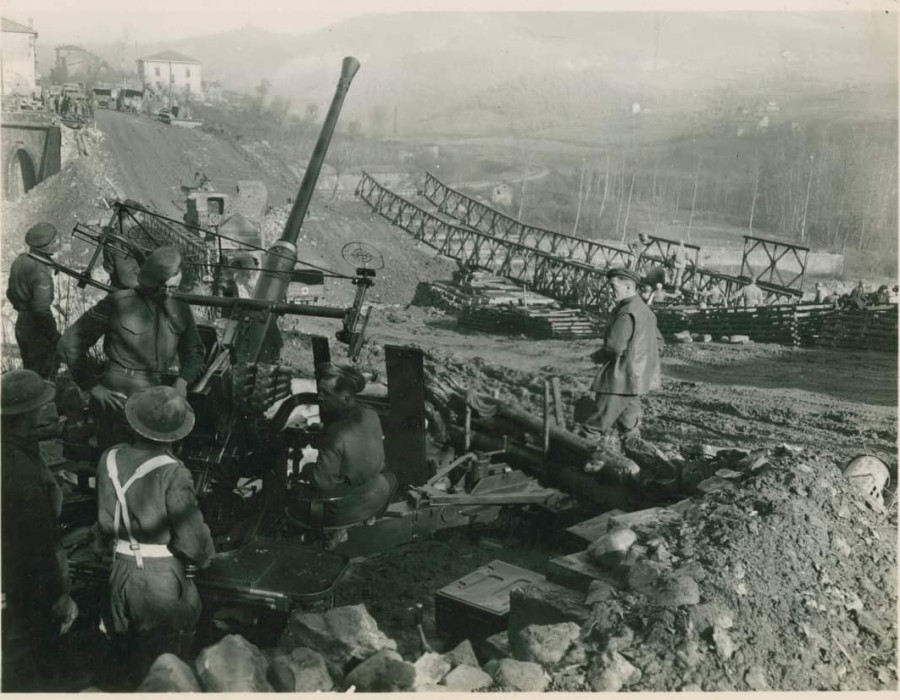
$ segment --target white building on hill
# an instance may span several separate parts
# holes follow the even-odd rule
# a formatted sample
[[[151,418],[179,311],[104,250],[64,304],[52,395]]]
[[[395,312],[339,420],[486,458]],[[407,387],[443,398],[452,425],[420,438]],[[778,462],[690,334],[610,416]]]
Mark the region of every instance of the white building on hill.
[[[171,94],[173,98],[198,100],[202,98],[202,63],[176,51],[165,51],[160,53],[138,59],[138,73],[145,90],[151,90],[159,96],[166,98]]]

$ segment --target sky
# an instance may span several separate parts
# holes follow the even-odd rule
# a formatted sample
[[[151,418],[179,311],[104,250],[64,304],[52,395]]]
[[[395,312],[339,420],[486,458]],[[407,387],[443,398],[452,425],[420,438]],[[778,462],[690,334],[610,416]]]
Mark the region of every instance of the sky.
[[[24,24],[32,19],[40,41],[53,45],[68,43],[126,42],[140,44],[224,32],[251,24],[271,31],[293,34],[312,32],[345,19],[363,14],[420,11],[489,11],[660,10],[787,9],[799,11],[809,10],[882,9],[892,12],[900,11],[899,0],[697,0],[1,0],[2,15]]]

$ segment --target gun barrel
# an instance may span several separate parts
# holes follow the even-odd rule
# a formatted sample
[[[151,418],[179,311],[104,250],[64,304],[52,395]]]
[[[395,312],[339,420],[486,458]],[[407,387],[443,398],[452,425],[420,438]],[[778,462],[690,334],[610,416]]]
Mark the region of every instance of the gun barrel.
[[[253,294],[254,299],[274,303],[280,302],[285,298],[290,280],[290,274],[296,262],[296,242],[308,209],[328,147],[332,139],[338,118],[351,82],[360,67],[359,61],[351,56],[343,59],[341,75],[333,98],[295,200],[281,236],[268,251]],[[240,360],[250,362],[266,361],[277,356],[280,339],[272,314],[260,312],[243,325],[236,344],[237,355]]]

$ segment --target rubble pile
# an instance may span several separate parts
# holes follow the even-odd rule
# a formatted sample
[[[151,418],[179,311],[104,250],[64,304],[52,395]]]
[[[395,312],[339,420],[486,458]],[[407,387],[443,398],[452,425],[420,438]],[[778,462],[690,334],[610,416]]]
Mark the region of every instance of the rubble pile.
[[[470,642],[466,640],[444,653],[426,652],[413,662],[403,659],[396,650],[397,643],[384,635],[363,604],[336,608],[324,613],[295,612],[291,617],[275,649],[261,650],[238,634],[229,634],[213,645],[202,650],[191,665],[165,653],[156,660],[138,690],[149,692],[318,692],[341,691],[372,692],[471,692],[485,690],[540,691],[547,687],[550,677],[540,663],[511,658],[493,659],[482,666]],[[540,639],[535,639],[529,648],[540,654]],[[578,631],[576,627],[565,632],[573,641]]]
[[[896,511],[862,497],[833,461],[787,447],[753,453],[729,450],[707,456],[706,463],[715,473],[698,482],[698,495],[665,509],[676,517],[641,517],[641,513],[607,517],[607,531],[588,547],[587,554],[606,577],[592,586],[585,599],[591,613],[581,632],[585,644],[591,649],[583,680],[592,690],[702,690],[707,691],[786,690],[880,690],[896,688]],[[559,678],[560,689],[573,689],[573,678]]]
[[[166,656],[157,661],[141,688],[150,690],[281,691],[421,692],[426,691],[614,691],[896,690],[896,511],[889,496],[887,506],[862,494],[830,459],[789,446],[755,452],[698,446],[692,450],[696,495],[669,506],[626,513],[612,511],[595,518],[580,533],[587,565],[582,583],[562,585],[549,567],[547,579],[512,589],[508,629],[474,646],[468,639],[443,653],[429,650],[405,659],[362,604],[319,612],[293,612],[276,648],[261,650],[237,635],[227,636],[186,665]]]

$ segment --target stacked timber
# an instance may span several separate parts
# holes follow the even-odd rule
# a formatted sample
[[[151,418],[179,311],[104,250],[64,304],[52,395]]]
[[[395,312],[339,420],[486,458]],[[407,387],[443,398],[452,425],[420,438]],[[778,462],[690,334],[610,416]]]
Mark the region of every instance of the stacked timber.
[[[458,322],[460,326],[468,329],[497,334],[520,335],[537,339],[570,339],[599,337],[600,331],[593,321],[581,311],[570,309],[540,309],[512,306],[501,307],[489,306],[472,306],[463,309],[458,316]]]
[[[466,276],[460,275],[452,281],[422,282],[418,286],[411,304],[418,306],[430,306],[450,311],[459,311],[466,306],[490,306],[495,307],[516,304],[531,307],[550,307],[558,304],[555,300],[528,290],[511,282],[507,279],[484,271],[475,271]]]
[[[898,311],[896,305],[884,307],[876,307],[862,310],[854,309],[837,309],[825,320],[818,338],[818,345],[824,347],[847,349],[870,350],[896,352],[898,345]]]
[[[708,334],[717,339],[724,336],[745,335],[755,342],[782,344],[792,346],[812,346],[889,351],[897,351],[898,314],[896,305],[864,309],[836,309],[831,305],[797,304],[765,306],[753,308],[719,308],[709,309],[681,308],[663,309],[656,311],[658,327],[663,335],[668,336],[684,331],[694,334]]]

